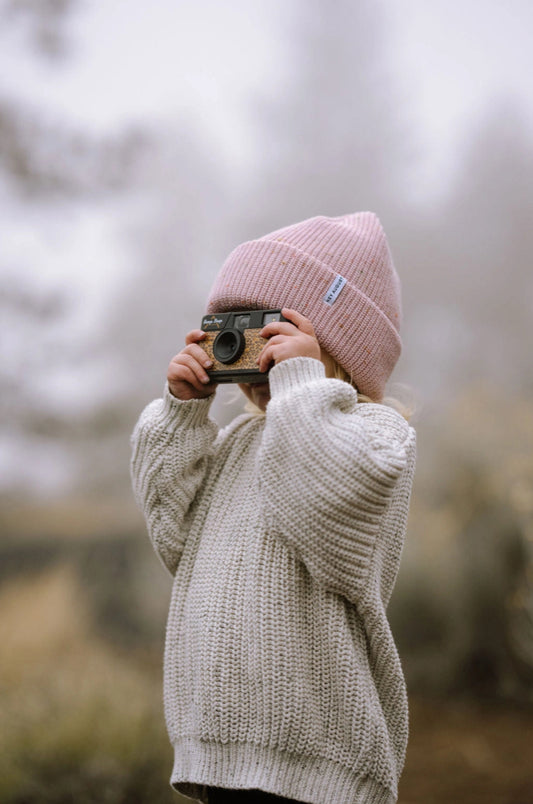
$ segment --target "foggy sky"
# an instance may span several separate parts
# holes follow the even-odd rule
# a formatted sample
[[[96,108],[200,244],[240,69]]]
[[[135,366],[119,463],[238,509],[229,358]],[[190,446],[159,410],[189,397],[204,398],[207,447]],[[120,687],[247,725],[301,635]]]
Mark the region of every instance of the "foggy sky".
[[[57,297],[65,313],[45,322],[20,319],[4,329],[2,371],[16,414],[18,386],[44,420],[24,422],[1,439],[0,473],[16,486],[18,470],[36,484],[60,485],[83,460],[95,466],[103,459],[91,434],[77,445],[69,425],[124,389],[124,356],[140,358],[139,384],[158,389],[165,367],[162,355],[173,347],[193,306],[183,298],[190,291],[198,308],[210,271],[253,222],[237,223],[231,216],[246,216],[256,200],[239,194],[263,162],[256,131],[264,119],[263,145],[272,134],[277,116],[289,116],[283,98],[299,102],[294,90],[299,68],[295,35],[307,21],[295,17],[296,3],[235,2],[226,7],[214,2],[159,0],[149,7],[136,0],[129,3],[80,3],[64,26],[65,51],[55,59],[38,58],[31,46],[31,31],[21,22],[0,28],[0,97],[45,122],[52,143],[55,123],[98,136],[113,135],[134,124],[163,135],[146,165],[140,164],[137,188],[111,197],[80,197],[76,201],[28,198],[0,181],[0,278],[38,298]],[[412,351],[421,355],[418,382],[438,388],[467,344],[489,343],[483,330],[469,328],[468,311],[456,303],[456,284],[462,264],[470,273],[470,295],[476,295],[475,281],[489,264],[478,258],[487,220],[500,212],[497,201],[490,207],[492,145],[483,145],[482,134],[492,108],[508,109],[500,97],[517,97],[525,124],[533,122],[533,99],[529,85],[532,58],[528,40],[533,11],[527,2],[433,2],[390,0],[381,4],[379,52],[371,65],[394,106],[380,119],[405,146],[402,168],[406,180],[396,206],[409,202],[433,210],[452,184],[461,192],[444,208],[446,224],[466,227],[449,252],[444,230],[424,232],[424,219],[412,221],[408,230],[399,216],[393,251],[404,259],[406,289],[417,287],[410,333]],[[476,191],[488,204],[479,214],[479,232],[460,219],[462,196]],[[478,131],[486,164],[479,166],[464,151],[472,131]],[[61,448],[54,436],[59,411],[66,419],[60,437],[74,448],[69,462],[60,461]],[[125,440],[109,411],[94,424],[107,439],[108,431]],[[524,177],[528,143],[517,152],[516,172]],[[352,159],[353,175],[370,189],[373,176],[357,174],[357,159]],[[330,201],[338,190],[333,177],[328,187]],[[508,171],[503,153],[498,175]],[[349,128],[343,146],[351,154]],[[115,442],[106,447],[112,465]],[[348,115],[342,124],[353,127],[355,117]],[[316,190],[323,178],[310,176]],[[425,237],[415,255],[412,246]],[[480,187],[468,185],[471,174]],[[354,181],[343,193],[349,199]],[[507,204],[515,188],[499,204]],[[461,249],[473,255],[470,264]],[[518,320],[511,308],[506,317]],[[221,208],[231,220],[221,220]]]
[[[256,96],[274,97],[290,82],[292,67],[290,25],[295,3],[279,1],[240,0],[222,5],[213,0],[179,0],[157,0],[148,7],[140,0],[115,3],[85,2],[74,12],[68,26],[68,49],[64,60],[46,65],[29,58],[24,48],[24,27],[2,31],[0,38],[0,88],[3,93],[45,109],[49,117],[62,117],[91,130],[109,130],[133,123],[160,122],[188,114],[227,152],[234,169],[246,168],[254,154],[249,135],[249,113],[244,106]],[[533,96],[530,79],[533,69],[530,33],[533,28],[533,6],[526,0],[471,0],[467,4],[458,0],[386,0],[374,4],[380,8],[386,42],[385,67],[393,77],[418,146],[411,166],[417,178],[414,194],[436,194],[451,167],[462,137],[491,102],[506,94],[517,98],[533,124]]]

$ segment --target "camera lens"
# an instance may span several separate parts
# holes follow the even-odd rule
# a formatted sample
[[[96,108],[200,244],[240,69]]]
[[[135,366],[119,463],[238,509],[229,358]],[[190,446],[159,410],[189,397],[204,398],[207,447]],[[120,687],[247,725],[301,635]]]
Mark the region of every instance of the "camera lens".
[[[213,344],[213,352],[215,359],[224,364],[230,364],[236,361],[243,353],[245,346],[245,337],[241,332],[235,329],[228,329],[221,332],[216,338]]]

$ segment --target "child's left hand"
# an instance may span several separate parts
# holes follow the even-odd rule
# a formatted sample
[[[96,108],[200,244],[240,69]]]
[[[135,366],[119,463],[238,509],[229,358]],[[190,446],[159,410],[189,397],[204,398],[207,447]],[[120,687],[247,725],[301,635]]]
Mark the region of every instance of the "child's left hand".
[[[300,356],[314,358],[321,361],[321,350],[315,335],[313,326],[309,320],[301,314],[291,309],[285,308],[282,311],[283,316],[289,320],[285,322],[271,322],[261,330],[261,336],[269,339],[267,344],[262,351],[257,361],[261,372],[266,372],[272,363],[277,364],[287,359]]]

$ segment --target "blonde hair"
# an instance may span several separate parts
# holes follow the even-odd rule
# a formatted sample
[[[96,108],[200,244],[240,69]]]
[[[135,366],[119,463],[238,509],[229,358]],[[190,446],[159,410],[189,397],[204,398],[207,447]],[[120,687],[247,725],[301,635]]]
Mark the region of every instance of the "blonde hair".
[[[383,404],[394,409],[408,421],[414,415],[414,407],[412,399],[409,401],[403,401],[393,396],[387,396],[379,403],[358,391],[357,386],[352,376],[328,353],[321,349],[321,358],[326,370],[326,376],[329,378],[339,379],[348,383],[358,392],[358,402],[364,403]],[[405,386],[397,384],[397,388],[402,390],[404,395],[413,396]]]
[[[321,348],[321,360],[325,367],[326,377],[333,379],[338,379],[348,383],[357,391],[358,397],[358,402],[362,403],[383,404],[394,409],[408,421],[409,421],[414,412],[414,407],[413,402],[402,401],[396,397],[388,396],[383,399],[381,403],[377,403],[369,397],[360,393],[355,382],[350,374],[328,353]],[[254,415],[264,415],[265,411],[262,410],[249,400],[247,400],[244,407],[245,411]],[[404,395],[413,396],[406,387],[397,385],[397,387],[402,389]]]

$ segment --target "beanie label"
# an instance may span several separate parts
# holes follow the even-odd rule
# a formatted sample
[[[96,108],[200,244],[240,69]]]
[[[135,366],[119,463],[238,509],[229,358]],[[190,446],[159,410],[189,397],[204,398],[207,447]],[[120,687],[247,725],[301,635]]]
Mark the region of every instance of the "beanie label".
[[[342,276],[338,275],[330,286],[324,298],[325,303],[331,306],[337,299],[342,290],[348,281]]]

